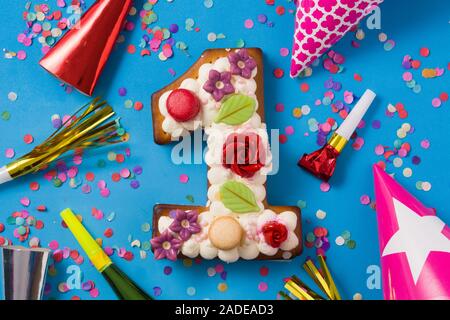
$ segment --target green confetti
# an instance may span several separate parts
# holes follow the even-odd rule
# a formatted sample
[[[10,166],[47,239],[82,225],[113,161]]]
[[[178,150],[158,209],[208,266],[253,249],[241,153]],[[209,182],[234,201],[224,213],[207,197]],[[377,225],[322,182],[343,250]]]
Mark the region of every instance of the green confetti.
[[[306,201],[302,200],[300,200],[297,202],[297,206],[301,209],[302,209],[306,208],[307,204]]]
[[[7,121],[9,120],[11,116],[10,112],[7,111],[3,111],[1,114],[1,116],[2,120]]]
[[[352,240],[349,240],[346,244],[349,249],[355,249],[356,247],[356,241]]]
[[[102,168],[106,166],[106,161],[102,159],[100,160],[98,160],[97,165],[99,168]]]
[[[314,234],[312,232],[308,232],[310,233],[307,233],[306,237],[306,241],[312,243],[310,242],[314,242],[316,238]]]
[[[142,231],[147,233],[148,232],[149,232],[151,228],[150,229],[150,224],[146,222],[147,223],[142,224],[141,229]]]
[[[54,178],[53,181],[53,185],[56,187],[61,187],[62,185],[62,181],[58,178]]]
[[[349,240],[351,238],[351,234],[350,232],[346,230],[347,231],[344,231],[341,235],[345,240]]]

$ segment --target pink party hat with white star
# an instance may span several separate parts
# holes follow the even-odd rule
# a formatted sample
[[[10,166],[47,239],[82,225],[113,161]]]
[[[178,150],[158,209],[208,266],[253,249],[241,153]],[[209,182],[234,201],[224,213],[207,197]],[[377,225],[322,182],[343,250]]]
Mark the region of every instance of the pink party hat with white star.
[[[450,228],[438,217],[433,209],[428,208],[413,196],[377,165],[373,167],[381,260],[383,290],[385,299],[394,300],[417,300],[450,299]]]

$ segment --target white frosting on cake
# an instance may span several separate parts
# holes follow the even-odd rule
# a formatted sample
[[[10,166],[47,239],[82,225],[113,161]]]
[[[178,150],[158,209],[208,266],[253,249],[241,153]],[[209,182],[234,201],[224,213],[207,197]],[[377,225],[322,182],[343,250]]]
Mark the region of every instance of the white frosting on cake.
[[[184,122],[178,122],[171,117],[167,110],[166,103],[168,97],[172,91],[171,89],[160,96],[159,103],[159,109],[161,113],[165,118],[162,124],[162,128],[165,132],[171,134],[172,138],[177,138],[200,127],[207,128],[212,124],[220,109],[221,102],[216,102],[210,93],[206,92],[203,88],[204,83],[208,80],[209,72],[213,69],[220,72],[229,71],[230,65],[227,57],[217,59],[214,63],[207,63],[202,65],[199,69],[199,74],[198,79],[188,78],[182,81],[179,88],[187,89],[193,92],[199,98],[201,107],[199,113],[194,119]],[[233,75],[231,81],[235,89],[235,93],[245,94],[254,98],[256,102],[256,91],[257,85],[254,79],[257,73],[257,68],[254,69],[251,79],[247,79]],[[258,115],[255,112],[255,116],[246,122],[261,122]],[[256,104],[256,109],[259,107],[257,102]]]
[[[159,101],[159,108],[161,113],[165,118],[162,125],[163,130],[175,138],[183,135],[202,126],[208,136],[207,141],[208,148],[205,154],[205,161],[208,167],[208,181],[210,186],[207,193],[209,210],[198,215],[198,222],[202,229],[200,233],[194,235],[182,244],[181,253],[187,257],[193,258],[200,256],[205,259],[213,259],[217,257],[222,260],[229,263],[234,262],[240,258],[248,260],[255,259],[262,253],[268,256],[274,256],[280,249],[287,251],[294,249],[300,241],[294,233],[297,223],[297,216],[289,210],[278,215],[273,211],[265,208],[263,203],[266,198],[265,184],[268,174],[272,169],[272,161],[267,130],[258,113],[254,112],[250,119],[239,125],[235,126],[214,122],[222,103],[215,101],[211,94],[203,89],[204,84],[208,80],[211,69],[221,72],[230,71],[230,64],[227,57],[217,59],[214,63],[203,64],[198,70],[198,79],[185,79],[179,87],[190,90],[199,98],[201,105],[201,110],[195,118],[186,122],[177,122],[168,114],[166,106],[167,99],[172,91],[164,92]],[[244,178],[222,165],[223,147],[229,135],[248,133],[260,135],[261,150],[265,150],[264,159],[264,166],[249,178]],[[222,250],[215,247],[208,237],[209,228],[215,218],[225,215],[231,215],[238,221],[244,231],[244,235],[240,245],[230,250]],[[236,181],[244,184],[253,192],[259,211],[239,214],[233,212],[221,202],[220,187],[228,181]],[[264,224],[275,221],[284,225],[288,231],[288,238],[277,248],[271,247],[265,240],[261,230]],[[256,94],[257,85],[254,77],[258,74],[255,68],[250,79],[246,79],[240,76],[233,75],[231,81],[235,89],[235,93],[243,94],[253,98],[256,102],[256,111],[258,107],[258,102]],[[161,233],[168,229],[173,220],[169,217],[161,217],[158,222],[158,231]],[[286,255],[282,257],[290,257],[292,254]]]
[[[192,236],[190,239],[183,243],[181,251],[183,255],[190,258],[194,258],[200,255],[203,259],[213,259],[217,257],[225,262],[230,263],[234,262],[240,258],[250,260],[257,258],[260,253],[270,256],[275,255],[279,249],[286,251],[291,250],[298,246],[299,241],[294,232],[297,224],[296,214],[290,211],[286,211],[278,215],[270,209],[266,209],[261,213],[232,214],[240,224],[245,233],[245,236],[239,247],[229,250],[221,250],[214,247],[207,236],[211,224],[215,217],[224,215],[222,214],[216,214],[211,211],[207,211],[200,214],[198,221],[202,227],[201,233]],[[261,231],[263,225],[271,220],[285,225],[288,230],[288,239],[281,244],[280,248],[275,248],[266,243],[263,235]],[[173,218],[163,216],[158,220],[158,229],[160,233],[165,232],[173,221]]]

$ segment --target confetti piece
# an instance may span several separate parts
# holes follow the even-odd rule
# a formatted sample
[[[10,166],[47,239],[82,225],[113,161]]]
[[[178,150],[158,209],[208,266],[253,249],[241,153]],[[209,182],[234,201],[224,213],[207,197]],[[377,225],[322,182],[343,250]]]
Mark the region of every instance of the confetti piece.
[[[321,220],[325,219],[326,217],[326,212],[320,209],[316,211],[316,217]]]
[[[16,101],[18,97],[17,93],[13,92],[9,92],[8,95],[8,99],[13,102],[15,102]]]
[[[244,22],[244,24],[245,28],[250,29],[252,29],[254,25],[254,24],[253,20],[249,19],[246,19]]]
[[[181,174],[179,178],[179,181],[184,184],[186,184],[189,180],[189,179],[188,175],[184,174]]]

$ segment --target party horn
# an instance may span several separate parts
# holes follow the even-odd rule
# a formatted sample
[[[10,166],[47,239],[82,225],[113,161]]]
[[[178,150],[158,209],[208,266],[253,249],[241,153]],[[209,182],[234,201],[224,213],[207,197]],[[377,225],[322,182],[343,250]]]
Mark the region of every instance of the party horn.
[[[58,42],[40,61],[40,65],[49,72],[62,81],[72,86],[84,94],[91,96],[108,59],[116,43],[118,36],[124,25],[126,17],[129,11],[132,0],[97,0],[81,18],[72,29],[65,34]]]
[[[118,119],[107,122],[115,114],[111,106],[108,105],[106,101],[101,101],[99,97],[81,108],[71,117],[43,143],[36,147],[29,153],[14,161],[0,168],[0,184],[7,182],[27,174],[36,172],[43,168],[64,154],[72,150],[80,150],[118,143],[127,140],[128,136],[121,127]]]
[[[282,291],[279,291],[279,295],[282,300],[293,300],[292,297],[293,297],[299,300],[341,300],[341,297],[328,267],[326,263],[325,259],[322,255],[318,255],[317,258],[320,268],[317,268],[311,258],[308,258],[303,265],[304,269],[320,290],[327,297],[325,298],[312,289],[305,283],[295,275],[291,276],[289,280],[285,284],[285,288],[291,294],[289,295]]]
[[[14,246],[1,247],[2,257],[2,275],[4,300],[41,300],[44,290],[47,271],[47,267],[51,250],[43,248],[29,248]]]
[[[321,56],[336,43],[350,30],[356,25],[368,14],[372,11],[374,6],[378,5],[384,0],[336,0],[330,1],[320,0],[296,0],[297,8],[295,19],[295,25],[290,74],[293,78],[299,76],[304,69],[310,65]]]
[[[120,300],[152,300],[152,298],[146,293],[134,282],[121,271],[111,260],[92,237],[74,214],[71,209],[65,209],[60,214],[63,220],[91,261],[97,270],[102,274],[118,297]]]
[[[374,92],[370,90],[366,90],[364,94],[344,121],[324,147],[309,154],[304,154],[298,163],[298,165],[324,181],[328,181],[334,173],[338,156],[339,156],[355,130],[369,108],[376,96]]]

